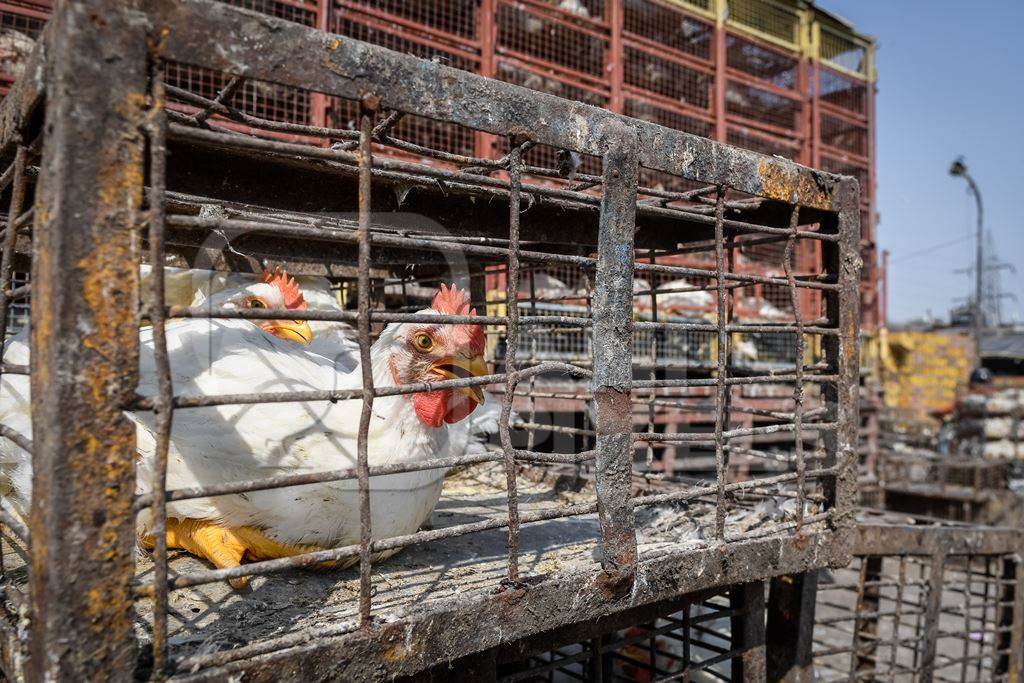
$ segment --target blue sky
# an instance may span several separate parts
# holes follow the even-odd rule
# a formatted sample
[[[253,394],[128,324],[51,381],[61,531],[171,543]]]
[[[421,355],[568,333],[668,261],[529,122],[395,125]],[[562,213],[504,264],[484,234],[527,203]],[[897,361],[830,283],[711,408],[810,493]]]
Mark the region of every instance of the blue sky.
[[[1003,316],[1024,323],[1024,52],[1021,48],[1024,4],[1023,0],[981,0],[971,3],[949,0],[819,0],[819,5],[850,20],[859,31],[874,35],[879,42],[877,120],[879,243],[890,251],[889,320],[900,321],[930,313],[943,318],[958,297],[965,296],[974,287],[968,275],[953,273],[973,261],[974,243],[967,236],[975,229],[975,207],[963,180],[947,175],[948,164],[961,153],[980,188],[985,206],[985,228],[992,231],[999,257],[1016,265],[1017,274],[1002,273],[1003,290],[1016,293],[1021,301],[1003,301]],[[953,244],[921,255],[917,252],[960,239]]]

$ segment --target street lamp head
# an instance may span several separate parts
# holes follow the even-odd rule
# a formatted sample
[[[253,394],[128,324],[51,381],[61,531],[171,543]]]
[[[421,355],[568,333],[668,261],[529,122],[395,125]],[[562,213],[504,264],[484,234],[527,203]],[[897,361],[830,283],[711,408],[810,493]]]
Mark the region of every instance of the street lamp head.
[[[962,156],[956,159],[950,166],[949,173],[952,176],[960,176],[965,175],[967,169]]]

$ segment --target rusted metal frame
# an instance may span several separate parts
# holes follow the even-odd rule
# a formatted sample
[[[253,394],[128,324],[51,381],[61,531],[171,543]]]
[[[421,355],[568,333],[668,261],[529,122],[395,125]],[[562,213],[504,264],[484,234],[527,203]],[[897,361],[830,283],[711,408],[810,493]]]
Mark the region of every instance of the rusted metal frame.
[[[939,548],[948,548],[949,554],[987,556],[1015,553],[1019,547],[1019,531],[1011,528],[982,528],[966,526],[911,526],[876,524],[858,524],[848,539],[854,556],[879,555],[930,557]]]
[[[925,604],[925,611],[923,618],[925,628],[920,646],[921,656],[919,665],[920,681],[924,683],[932,683],[936,662],[938,631],[942,600],[944,568],[948,555],[944,548],[938,548],[931,557],[928,582],[928,593]]]
[[[520,268],[520,256],[519,233],[520,228],[521,154],[520,142],[514,138],[509,140],[510,147],[508,173],[510,187],[509,206],[509,233],[508,266],[506,277],[506,350],[504,359],[505,371],[505,393],[503,397],[499,422],[499,436],[504,458],[503,462],[506,480],[506,489],[508,516],[508,559],[506,580],[513,585],[519,582],[518,549],[520,519],[515,451],[512,444],[509,423],[515,391],[518,383],[515,373],[520,329],[518,303]]]
[[[184,3],[156,0],[147,8],[152,18],[171,26],[166,54],[169,59],[194,63],[233,73],[357,99],[364,92],[375,92],[383,106],[498,134],[505,134],[527,128],[533,141],[600,157],[606,122],[615,119],[627,122],[640,135],[639,165],[707,183],[724,183],[741,192],[772,198],[791,195],[794,187],[803,205],[834,210],[839,206],[833,198],[839,177],[745,150],[719,147],[717,143],[687,133],[628,118],[594,107],[493,80],[356,41],[332,42],[314,30],[267,16],[257,25],[247,21],[247,15],[225,5],[197,0]],[[245,35],[232,51],[223,51],[215,35]],[[172,29],[201,22],[211,30],[191,33]]]
[[[460,595],[429,602],[414,614],[389,624],[386,631],[354,632],[338,637],[313,638],[270,652],[271,643],[259,648],[268,654],[253,657],[245,651],[234,659],[230,650],[192,661],[188,670],[203,668],[202,672],[175,680],[188,681],[222,681],[227,674],[249,671],[279,671],[280,665],[301,658],[305,675],[326,679],[358,680],[373,677],[385,652],[398,645],[410,642],[421,643],[404,657],[390,661],[388,674],[397,676],[413,673],[449,657],[447,648],[451,642],[467,643],[466,654],[574,623],[596,619],[632,606],[678,597],[680,581],[685,581],[688,590],[699,591],[716,586],[748,582],[755,577],[798,571],[801,567],[820,563],[832,548],[820,535],[808,534],[807,542],[796,546],[790,538],[759,539],[735,548],[724,557],[703,551],[675,554],[639,563],[635,594],[610,597],[587,573],[544,579],[513,601],[503,594]],[[204,669],[207,658],[215,658],[217,668]],[[566,582],[579,588],[566,592]]]
[[[714,436],[717,492],[715,532],[716,538],[724,542],[725,531],[726,442],[724,435],[728,428],[727,400],[730,391],[727,384],[728,374],[728,358],[730,351],[730,336],[726,330],[729,302],[728,295],[732,292],[726,288],[724,276],[726,269],[723,222],[726,187],[719,186],[717,196],[715,219],[715,246],[717,295],[716,302],[717,352],[717,367],[715,375],[715,417]]]
[[[731,620],[731,649],[742,654],[732,664],[732,682],[762,682],[766,679],[765,586],[764,581],[755,581],[738,586],[734,586],[729,590],[730,603],[733,613]]]
[[[153,399],[155,445],[153,455],[153,474],[150,482],[151,520],[150,534],[153,538],[154,583],[152,629],[153,670],[159,677],[166,669],[168,649],[168,565],[166,489],[168,454],[173,420],[173,387],[165,327],[165,283],[164,279],[165,245],[166,129],[164,77],[164,64],[154,59],[151,76],[150,95],[151,101],[145,127],[149,138],[149,177],[147,222],[149,249],[151,300],[147,313],[152,328],[154,368],[158,390]]]
[[[371,217],[371,170],[373,163],[371,143],[373,109],[365,102],[360,105],[359,183],[358,206],[358,281],[357,304],[359,314],[357,328],[362,380],[362,406],[357,437],[357,476],[360,507],[359,573],[359,604],[360,626],[366,627],[370,626],[372,579],[372,556],[371,552],[372,538],[369,465],[368,460],[368,435],[375,395],[371,352],[370,289],[371,246],[369,240]]]
[[[813,679],[813,636],[818,578],[818,570],[813,570],[802,573],[784,574],[771,579],[767,611],[766,658],[767,682],[810,683]]]
[[[136,313],[139,229],[143,182],[147,44],[144,17],[126,11],[114,0],[62,4],[51,21],[46,52],[49,96],[46,106],[46,134],[36,200],[38,207],[33,243],[32,358],[33,485],[30,524],[32,539],[30,677],[37,680],[131,680],[137,660],[130,595],[135,568],[135,526],[131,512],[135,486],[135,427],[121,409],[133,397],[138,379],[138,331]],[[95,16],[104,17],[102,31]]]
[[[593,347],[594,373],[592,378],[593,408],[596,414],[597,450],[596,474],[598,507],[602,533],[602,564],[607,575],[617,589],[624,588],[623,581],[631,583],[637,558],[636,539],[631,498],[631,473],[633,453],[630,395],[632,390],[633,292],[634,241],[637,168],[635,137],[630,129],[623,125],[616,136],[610,138],[608,149],[603,158],[603,181],[598,238],[598,254],[593,307]]]

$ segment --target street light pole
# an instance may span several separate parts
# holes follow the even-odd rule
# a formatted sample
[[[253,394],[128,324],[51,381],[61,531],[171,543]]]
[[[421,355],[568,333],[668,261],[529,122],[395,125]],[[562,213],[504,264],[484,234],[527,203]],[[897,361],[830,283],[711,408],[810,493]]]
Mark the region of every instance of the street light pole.
[[[963,177],[968,184],[969,189],[976,201],[977,209],[976,257],[975,272],[975,294],[972,306],[972,316],[973,332],[976,354],[976,363],[979,367],[981,362],[983,325],[982,302],[984,264],[983,245],[983,207],[981,195],[977,185],[972,177],[968,172],[962,156],[951,164],[949,171],[950,175]]]

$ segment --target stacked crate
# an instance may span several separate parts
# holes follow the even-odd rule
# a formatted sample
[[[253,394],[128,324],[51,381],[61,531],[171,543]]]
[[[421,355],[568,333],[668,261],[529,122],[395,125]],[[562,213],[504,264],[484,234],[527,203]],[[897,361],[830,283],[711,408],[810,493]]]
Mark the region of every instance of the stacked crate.
[[[16,78],[21,75],[24,62],[32,50],[52,10],[52,0],[10,0],[0,3],[0,95],[5,95]]]

